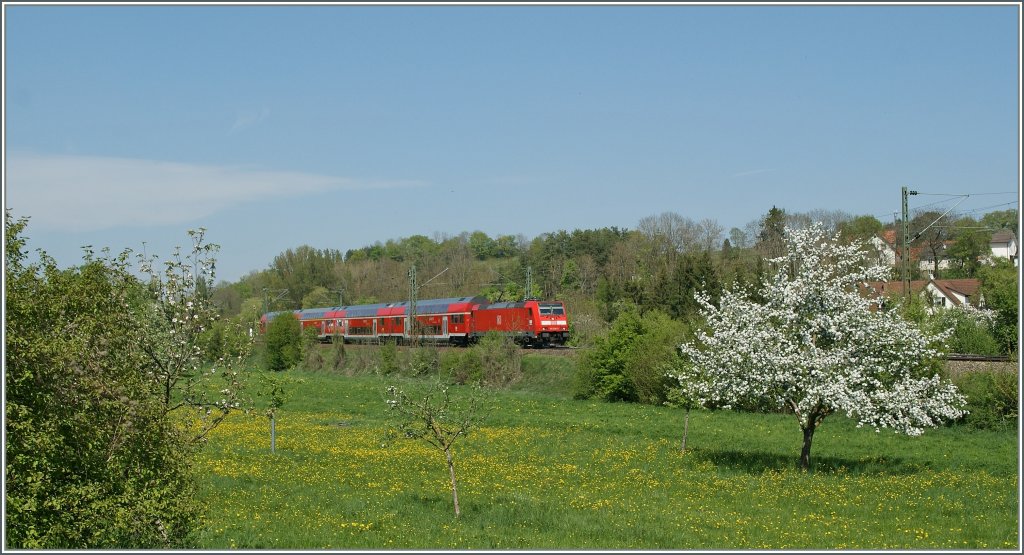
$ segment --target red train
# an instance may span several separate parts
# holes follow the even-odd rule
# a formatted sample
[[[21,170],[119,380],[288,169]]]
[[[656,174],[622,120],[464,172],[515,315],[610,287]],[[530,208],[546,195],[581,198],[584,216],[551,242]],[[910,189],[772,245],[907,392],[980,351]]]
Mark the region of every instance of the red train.
[[[402,343],[417,339],[438,343],[465,345],[490,332],[497,332],[511,337],[520,345],[538,347],[564,344],[569,338],[567,316],[563,302],[530,300],[523,302],[491,303],[482,297],[435,299],[417,301],[415,309],[416,327],[409,329],[410,302],[404,302],[322,308],[290,311],[300,322],[303,329],[315,328],[321,340],[327,342],[339,339],[348,342],[377,342],[391,340]],[[266,313],[261,317],[260,330],[264,333],[268,321],[288,311]]]

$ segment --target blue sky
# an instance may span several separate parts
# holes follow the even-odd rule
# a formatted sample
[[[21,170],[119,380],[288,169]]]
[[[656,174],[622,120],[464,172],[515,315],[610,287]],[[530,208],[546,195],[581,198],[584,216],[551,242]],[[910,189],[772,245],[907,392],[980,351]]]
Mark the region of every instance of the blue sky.
[[[931,193],[974,194],[957,208],[964,212],[1016,201],[1019,188],[1019,6],[953,6],[33,6],[4,4],[5,206],[29,218],[30,247],[44,249],[65,265],[80,262],[81,245],[140,248],[166,256],[189,241],[185,230],[202,226],[221,248],[218,278],[232,280],[266,267],[280,251],[304,245],[344,250],[417,234],[473,232],[535,236],[560,229],[635,228],[641,218],[666,211],[740,228],[775,205],[792,212],[823,209],[873,215],[886,222],[900,209],[900,186]],[[911,207],[940,200],[944,197],[914,197]]]

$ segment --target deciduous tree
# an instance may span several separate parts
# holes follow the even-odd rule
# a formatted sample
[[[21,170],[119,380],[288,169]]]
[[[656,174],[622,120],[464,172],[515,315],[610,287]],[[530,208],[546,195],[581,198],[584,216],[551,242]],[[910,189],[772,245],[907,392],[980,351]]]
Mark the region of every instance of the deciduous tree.
[[[200,514],[191,459],[198,442],[230,411],[239,407],[237,374],[230,370],[230,361],[218,360],[212,370],[204,369],[204,329],[214,321],[213,308],[197,286],[200,281],[212,281],[214,246],[204,243],[202,230],[191,233],[194,243],[190,254],[167,261],[163,273],[153,270],[152,259],[144,260],[143,269],[150,279],[139,281],[131,264],[130,252],[97,255],[88,248],[82,265],[62,270],[45,252],[36,264],[25,264],[24,218],[14,222],[9,212],[5,214],[6,258],[5,336],[6,548],[189,548]],[[224,378],[223,389],[211,381]]]
[[[724,293],[717,307],[704,292],[697,295],[708,327],[679,348],[687,361],[671,374],[686,398],[696,398],[703,404],[731,405],[753,399],[792,410],[804,436],[799,465],[808,470],[812,441],[816,429],[828,415],[838,412],[856,420],[859,427],[890,428],[909,435],[920,435],[923,429],[960,416],[965,401],[953,385],[942,381],[930,365],[940,354],[933,346],[941,338],[926,335],[895,312],[871,311],[869,300],[858,294],[857,283],[885,279],[886,267],[863,267],[858,241],[844,246],[838,236],[830,237],[817,225],[801,231],[787,230],[784,236],[786,254],[772,261],[773,273],[761,291],[764,303],[753,302],[746,290],[733,289]]]
[[[388,441],[400,438],[415,440],[421,440],[444,453],[449,474],[455,514],[458,519],[461,513],[459,502],[453,447],[456,441],[464,437],[483,420],[485,409],[483,399],[480,395],[471,395],[461,401],[454,400],[450,394],[450,386],[437,380],[426,393],[410,393],[396,386],[387,386],[386,391],[386,402],[393,413],[398,416],[398,421],[388,433]]]

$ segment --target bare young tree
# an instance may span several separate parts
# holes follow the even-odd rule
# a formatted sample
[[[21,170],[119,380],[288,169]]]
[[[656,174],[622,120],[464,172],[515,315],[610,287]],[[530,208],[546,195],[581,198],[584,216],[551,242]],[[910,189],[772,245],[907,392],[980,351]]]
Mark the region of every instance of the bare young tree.
[[[482,397],[478,394],[471,395],[462,403],[453,400],[450,394],[450,386],[440,381],[435,381],[425,393],[420,394],[408,393],[396,386],[386,387],[386,401],[391,411],[399,416],[399,421],[393,429],[389,430],[387,440],[391,441],[400,438],[423,441],[444,453],[449,474],[456,519],[461,515],[458,495],[453,446],[456,441],[465,436],[481,422],[485,415]]]

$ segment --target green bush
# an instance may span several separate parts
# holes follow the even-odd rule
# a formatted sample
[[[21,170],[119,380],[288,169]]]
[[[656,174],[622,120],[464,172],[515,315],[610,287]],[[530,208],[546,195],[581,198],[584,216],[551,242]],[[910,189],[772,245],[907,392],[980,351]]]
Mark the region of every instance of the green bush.
[[[387,341],[378,347],[378,356],[379,362],[377,372],[383,375],[389,375],[398,372],[401,367],[397,345],[393,342]]]
[[[331,370],[338,371],[342,370],[346,365],[347,360],[345,344],[343,338],[339,337],[334,337],[331,346],[325,366]]]
[[[952,329],[952,333],[946,342],[946,351],[952,353],[987,355],[998,355],[1003,353],[1002,345],[996,337],[993,321],[987,317],[985,312],[970,309],[956,308],[951,308],[939,311],[928,321],[928,326],[933,333]]]
[[[297,318],[293,314],[287,313],[279,315],[269,322],[266,335],[265,364],[267,369],[273,371],[281,371],[293,367],[299,362],[301,355],[301,343],[302,335],[301,326]]]
[[[491,333],[484,336],[478,343],[467,349],[446,352],[440,359],[440,373],[453,383],[462,384],[475,384],[498,388],[508,387],[521,379],[523,374],[521,350],[512,339],[495,333]]]
[[[574,397],[659,404],[665,402],[668,389],[671,383],[664,375],[664,365],[676,359],[676,350],[685,335],[685,326],[659,311],[649,311],[641,316],[635,308],[628,308],[619,314],[606,334],[596,339],[594,348],[579,358],[574,382]]]
[[[320,347],[319,332],[317,329],[311,327],[303,330],[301,344],[302,358],[305,368],[312,370],[319,370],[323,368],[325,364],[325,360],[323,352]]]
[[[1004,353],[1009,354],[1017,351],[1019,328],[1019,310],[1018,285],[1020,277],[1019,269],[1007,260],[998,258],[994,266],[984,266],[978,270],[981,283],[981,295],[985,298],[986,307],[996,312],[996,319],[994,323],[994,334],[1002,347]]]
[[[483,376],[483,361],[479,353],[471,347],[467,349],[449,350],[442,354],[440,358],[440,374],[446,377],[449,382],[462,385],[470,383],[480,383]]]
[[[410,374],[414,376],[422,376],[437,375],[440,365],[440,359],[438,351],[436,347],[428,346],[424,346],[411,349],[408,365]]]
[[[973,371],[962,374],[953,380],[955,384],[968,399],[967,409],[969,413],[963,418],[963,423],[972,428],[981,429],[999,429],[1016,428],[1019,411],[1019,390],[1017,373],[1008,371]]]

